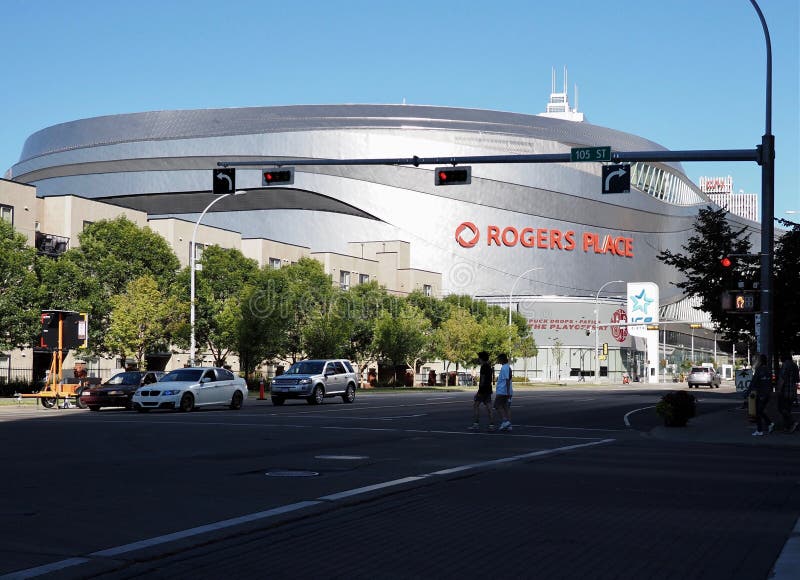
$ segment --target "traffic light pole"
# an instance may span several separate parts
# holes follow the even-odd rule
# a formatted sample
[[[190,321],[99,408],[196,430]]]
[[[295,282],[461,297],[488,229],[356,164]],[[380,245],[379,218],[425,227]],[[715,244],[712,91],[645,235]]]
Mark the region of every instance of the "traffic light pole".
[[[765,133],[762,137],[762,143],[759,149],[760,156],[758,162],[762,166],[761,233],[761,312],[758,336],[758,350],[767,356],[770,365],[774,368],[778,362],[774,360],[773,311],[773,282],[774,240],[774,180],[775,140],[772,130],[772,56],[770,35],[765,18],[756,0],[750,0],[759,17],[765,38],[766,52],[765,121]]]

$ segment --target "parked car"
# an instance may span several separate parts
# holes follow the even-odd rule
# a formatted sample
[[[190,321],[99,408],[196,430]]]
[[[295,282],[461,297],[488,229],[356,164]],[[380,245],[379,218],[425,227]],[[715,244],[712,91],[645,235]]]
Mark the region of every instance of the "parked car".
[[[132,398],[133,408],[140,412],[146,412],[152,409],[171,409],[187,412],[199,407],[223,405],[235,410],[240,409],[247,397],[247,386],[245,380],[233,374],[230,370],[216,367],[188,367],[174,370],[163,376],[159,382],[138,388]]]
[[[162,371],[124,371],[116,374],[102,384],[85,388],[82,392],[80,398],[80,405],[88,408],[92,411],[98,411],[104,407],[119,407],[132,408],[132,398],[136,390],[141,386],[157,382],[166,373]]]
[[[689,388],[695,388],[701,385],[706,385],[710,388],[719,388],[721,383],[721,378],[712,367],[692,367],[687,378]]]
[[[272,381],[270,389],[272,403],[277,406],[282,405],[286,399],[306,399],[309,404],[322,404],[325,397],[341,396],[344,403],[351,403],[355,400],[356,386],[358,380],[357,375],[350,361],[341,359],[331,360],[307,360],[295,362],[284,374],[275,377]]]

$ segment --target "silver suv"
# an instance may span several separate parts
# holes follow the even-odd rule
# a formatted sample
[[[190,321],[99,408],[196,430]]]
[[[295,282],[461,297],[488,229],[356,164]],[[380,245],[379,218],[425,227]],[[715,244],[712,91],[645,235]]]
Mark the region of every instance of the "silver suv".
[[[356,385],[358,381],[356,373],[352,365],[348,360],[340,359],[328,360],[307,360],[295,362],[284,374],[275,377],[272,381],[270,389],[272,403],[277,406],[282,405],[287,398],[306,399],[309,404],[322,404],[325,397],[341,396],[344,403],[352,403],[355,398]]]
[[[705,367],[692,367],[687,379],[689,388],[695,388],[701,385],[706,385],[710,388],[719,388],[721,383],[721,377],[717,374],[713,368]]]

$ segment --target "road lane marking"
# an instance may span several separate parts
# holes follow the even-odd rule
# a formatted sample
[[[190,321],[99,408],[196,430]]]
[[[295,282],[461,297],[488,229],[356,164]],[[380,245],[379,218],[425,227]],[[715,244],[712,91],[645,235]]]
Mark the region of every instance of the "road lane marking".
[[[629,420],[630,415],[639,411],[655,408],[655,405],[651,406],[649,406],[636,409],[633,410],[625,414],[624,418],[624,422],[627,427],[631,427]]]
[[[375,491],[439,476],[443,476],[470,470],[492,467],[498,465],[535,458],[548,456],[615,442],[615,439],[602,439],[589,442],[533,452],[449,468],[415,476],[410,476],[344,491],[320,497],[314,500],[307,500],[187,529],[89,553],[88,556],[94,558],[109,558],[191,537],[269,518],[317,506],[324,502],[334,502]],[[29,578],[90,562],[90,558],[74,557],[45,565],[18,571],[2,576],[0,580],[7,580]]]
[[[310,501],[302,501],[267,510],[196,527],[135,542],[90,553],[89,556],[98,557],[111,557],[142,549],[209,532],[221,530],[238,525],[289,513],[319,504],[320,501],[314,500]]]
[[[0,576],[0,580],[18,580],[30,578],[54,572],[91,561],[86,558],[81,558],[75,557],[28,569],[15,572]]]

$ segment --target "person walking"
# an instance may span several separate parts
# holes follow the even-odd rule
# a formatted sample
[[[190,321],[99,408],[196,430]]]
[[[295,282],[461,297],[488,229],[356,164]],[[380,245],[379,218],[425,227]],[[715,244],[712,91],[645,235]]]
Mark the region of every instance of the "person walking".
[[[751,383],[751,391],[756,392],[756,418],[757,426],[752,436],[763,436],[765,426],[769,434],[774,430],[774,424],[770,419],[766,413],[766,407],[773,390],[772,383],[772,374],[768,365],[765,354],[760,354],[757,362],[754,368],[754,374]]]
[[[501,431],[512,431],[512,427],[510,419],[510,414],[509,403],[513,393],[511,370],[506,354],[500,354],[498,357],[498,363],[502,365],[497,380],[494,406],[495,410],[499,413],[502,420],[499,429]]]
[[[782,364],[780,370],[777,388],[777,396],[778,410],[783,420],[783,429],[788,432],[794,432],[798,426],[798,422],[793,420],[792,413],[792,406],[794,397],[797,391],[798,375],[798,366],[794,362],[790,354],[786,353],[782,357]]]
[[[480,366],[479,371],[478,390],[474,397],[473,404],[473,424],[469,429],[475,431],[480,430],[479,414],[480,416],[480,406],[484,405],[487,411],[489,423],[488,430],[495,431],[494,416],[492,408],[492,396],[493,388],[494,370],[492,366],[489,362],[489,354],[482,350],[478,355]]]

